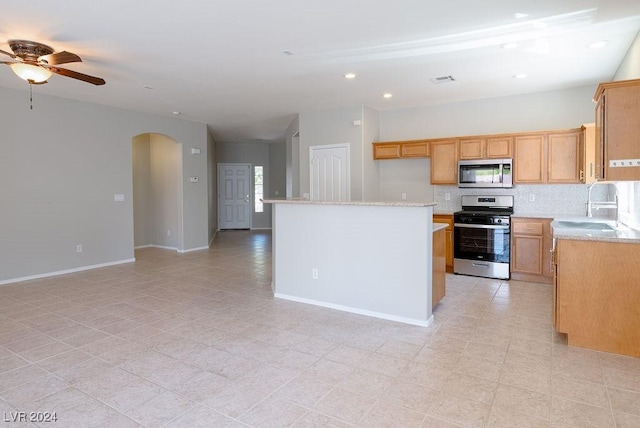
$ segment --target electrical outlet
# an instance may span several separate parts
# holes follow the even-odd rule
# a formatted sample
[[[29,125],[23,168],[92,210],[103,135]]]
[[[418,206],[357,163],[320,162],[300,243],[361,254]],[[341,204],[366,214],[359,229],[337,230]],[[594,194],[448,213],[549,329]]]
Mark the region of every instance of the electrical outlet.
[[[81,253],[83,252],[83,248],[82,244],[78,244],[76,247],[76,251],[77,253]]]
[[[406,200],[407,198],[407,194],[406,192],[402,192],[401,194],[401,198],[402,200]]]
[[[529,202],[534,202],[535,200],[535,194],[529,194]]]
[[[448,191],[446,194],[445,192],[445,199],[446,201],[450,201],[451,199],[451,195]]]
[[[312,270],[312,279],[318,279],[318,269],[314,268]]]

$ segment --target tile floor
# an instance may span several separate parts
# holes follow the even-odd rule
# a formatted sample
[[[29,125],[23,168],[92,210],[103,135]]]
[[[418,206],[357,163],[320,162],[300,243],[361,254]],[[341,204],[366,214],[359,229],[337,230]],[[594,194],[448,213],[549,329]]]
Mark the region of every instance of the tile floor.
[[[40,422],[39,426],[84,427],[172,426],[179,427],[212,426],[453,427],[458,426],[517,427],[640,427],[640,360],[567,347],[565,338],[553,332],[550,319],[550,286],[514,281],[505,282],[451,275],[447,279],[447,296],[435,310],[435,323],[427,329],[272,298],[270,283],[270,232],[220,232],[209,251],[180,255],[167,250],[145,249],[136,252],[136,263],[0,287],[0,409],[4,424],[14,427],[33,425],[10,422],[22,413],[42,418],[55,411],[58,423]]]

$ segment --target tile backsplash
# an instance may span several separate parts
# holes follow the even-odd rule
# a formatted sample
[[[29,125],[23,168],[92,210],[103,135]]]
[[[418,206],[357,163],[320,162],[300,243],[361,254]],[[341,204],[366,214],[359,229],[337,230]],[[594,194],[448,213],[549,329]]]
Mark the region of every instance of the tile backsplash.
[[[461,209],[461,195],[514,195],[514,213],[519,214],[549,215],[551,217],[562,215],[571,216],[584,216],[586,212],[586,205],[588,193],[588,186],[583,184],[531,185],[519,184],[510,189],[479,189],[459,188],[455,186],[434,186],[434,201],[439,204],[434,209],[445,211],[457,211]],[[612,200],[615,193],[613,185],[599,184],[592,189],[592,201],[598,201]],[[594,213],[594,217],[615,218],[614,210],[601,210]],[[445,200],[448,192],[450,200]]]

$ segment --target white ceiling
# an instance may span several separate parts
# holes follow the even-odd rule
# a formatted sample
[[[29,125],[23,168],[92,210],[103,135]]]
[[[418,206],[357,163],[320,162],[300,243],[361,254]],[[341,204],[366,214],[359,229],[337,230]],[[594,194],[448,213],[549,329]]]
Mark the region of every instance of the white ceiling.
[[[54,75],[46,85],[34,86],[34,100],[41,93],[168,116],[178,110],[184,119],[208,124],[218,141],[283,140],[284,131],[299,111],[363,104],[382,111],[589,85],[611,79],[640,28],[640,1],[634,0],[283,0],[113,0],[90,2],[83,0],[2,0],[0,19],[0,49],[8,51],[7,39],[26,39],[48,44],[58,51],[66,50],[80,55],[85,62],[65,65],[69,69],[105,78],[107,85],[99,87]],[[13,74],[8,66],[0,69],[0,86],[24,91],[26,108],[28,85]],[[434,85],[430,78],[452,75],[456,82]],[[587,43],[607,39],[607,45],[599,49],[587,48]],[[519,47],[505,51],[500,44],[516,41]],[[349,81],[342,76],[348,72],[357,73],[357,78]],[[527,79],[513,79],[516,73],[527,73]],[[386,91],[394,95],[389,100],[381,97]],[[516,13],[529,15],[516,19]]]

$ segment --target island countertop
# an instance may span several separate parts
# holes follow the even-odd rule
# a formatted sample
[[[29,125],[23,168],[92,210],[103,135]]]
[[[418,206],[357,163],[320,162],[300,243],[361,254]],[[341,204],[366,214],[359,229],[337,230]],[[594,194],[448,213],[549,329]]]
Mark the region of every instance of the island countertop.
[[[295,204],[318,205],[341,205],[364,206],[375,206],[398,207],[419,207],[436,206],[437,202],[420,202],[398,201],[325,201],[313,200],[298,198],[282,198],[278,199],[263,199],[263,203],[274,204]]]

